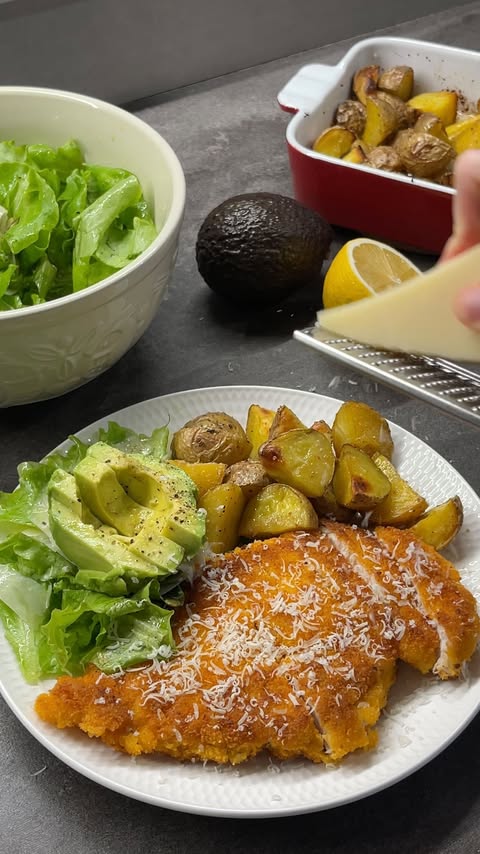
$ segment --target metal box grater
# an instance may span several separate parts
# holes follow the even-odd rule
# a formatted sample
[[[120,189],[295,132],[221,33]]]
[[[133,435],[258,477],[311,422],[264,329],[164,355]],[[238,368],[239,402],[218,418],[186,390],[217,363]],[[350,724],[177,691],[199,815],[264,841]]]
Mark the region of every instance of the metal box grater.
[[[373,348],[346,338],[332,338],[332,333],[319,327],[294,331],[294,337],[298,340],[329,357],[407,394],[418,397],[450,413],[480,427],[480,374],[470,369],[443,359],[399,353]]]

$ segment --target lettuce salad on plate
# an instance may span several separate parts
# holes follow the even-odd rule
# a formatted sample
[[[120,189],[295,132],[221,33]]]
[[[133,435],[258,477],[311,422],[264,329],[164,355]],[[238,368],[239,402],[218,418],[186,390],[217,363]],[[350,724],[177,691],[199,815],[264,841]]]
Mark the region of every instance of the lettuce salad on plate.
[[[39,304],[80,290],[103,279],[124,267],[142,253],[156,237],[156,228],[136,176],[123,169],[86,164],[79,143],[71,141],[56,149],[43,144],[18,145],[13,141],[0,142],[0,310],[10,310]]]
[[[175,648],[170,623],[174,608],[183,602],[182,582],[188,575],[188,549],[181,549],[174,542],[176,561],[160,572],[147,562],[147,571],[126,583],[117,575],[113,583],[108,573],[85,570],[88,560],[79,567],[59,547],[52,533],[51,522],[52,483],[63,478],[74,480],[72,473],[90,464],[92,447],[110,449],[112,455],[130,459],[143,471],[147,468],[174,467],[165,462],[168,444],[168,428],[162,426],[147,437],[110,421],[108,428],[99,430],[87,444],[73,436],[67,451],[53,453],[40,462],[22,463],[19,467],[19,484],[12,493],[0,493],[0,617],[5,634],[17,657],[24,677],[29,683],[63,674],[79,675],[90,662],[107,672],[124,669],[152,658],[168,657]],[[201,537],[205,521],[193,500],[193,516]],[[124,539],[116,532],[115,547],[124,548]],[[112,529],[102,526],[99,531],[106,540]],[[142,566],[138,551],[133,557],[133,566]]]

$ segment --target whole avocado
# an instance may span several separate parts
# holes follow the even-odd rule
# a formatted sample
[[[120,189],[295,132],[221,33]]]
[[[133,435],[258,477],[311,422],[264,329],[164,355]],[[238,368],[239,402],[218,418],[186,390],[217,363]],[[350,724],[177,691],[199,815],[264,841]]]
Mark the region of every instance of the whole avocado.
[[[298,289],[318,279],[329,250],[333,235],[330,225],[318,214],[290,197],[264,192],[258,192],[234,196],[224,201],[210,212],[199,229],[196,245],[196,259],[199,272],[209,287],[218,294],[237,303],[257,305],[274,305]]]

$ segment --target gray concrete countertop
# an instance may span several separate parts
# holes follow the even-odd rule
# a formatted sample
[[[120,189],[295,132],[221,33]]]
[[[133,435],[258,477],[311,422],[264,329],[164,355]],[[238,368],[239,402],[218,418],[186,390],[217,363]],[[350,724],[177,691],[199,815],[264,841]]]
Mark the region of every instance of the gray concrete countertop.
[[[228,384],[257,384],[287,386],[345,398],[361,398],[427,442],[451,462],[477,491],[480,485],[479,431],[422,403],[339,367],[292,339],[291,332],[312,322],[320,302],[319,292],[304,291],[273,312],[243,312],[221,305],[204,285],[196,269],[194,250],[196,234],[205,215],[219,202],[239,192],[262,190],[292,194],[284,137],[287,116],[276,107],[276,93],[304,62],[336,62],[352,42],[343,42],[170,93],[154,102],[134,105],[135,112],[165,135],[179,155],[187,175],[187,208],[178,263],[169,293],[146,335],[113,369],[80,390],[50,402],[0,412],[0,483],[3,490],[14,488],[17,462],[40,457],[70,433],[111,412],[141,400],[183,389]],[[139,803],[102,788],[65,766],[32,738],[0,700],[0,852],[7,854],[112,854],[124,852],[273,852],[334,852],[338,854],[405,854],[409,852],[480,853],[480,717],[444,753],[410,778],[375,796],[333,811],[275,820],[241,821],[185,815]],[[478,2],[405,24],[387,32],[477,49],[480,39],[480,6]],[[338,232],[336,247],[347,236]]]

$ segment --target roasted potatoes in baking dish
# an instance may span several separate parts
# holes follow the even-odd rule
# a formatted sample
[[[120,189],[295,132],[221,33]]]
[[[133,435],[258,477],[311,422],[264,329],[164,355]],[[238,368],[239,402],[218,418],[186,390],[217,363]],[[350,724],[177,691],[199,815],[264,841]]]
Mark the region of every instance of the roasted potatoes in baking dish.
[[[418,91],[414,94],[415,76],[413,67],[401,65],[383,69],[378,65],[370,65],[357,70],[353,76],[351,96],[336,106],[331,126],[325,129],[312,143],[312,148],[319,153],[341,159],[347,163],[362,165],[383,171],[401,173],[447,186],[452,186],[453,161],[457,155],[468,148],[480,148],[480,104],[468,105],[463,94],[446,88],[435,91]]]
[[[314,530],[325,517],[348,523],[371,527],[379,525],[409,528],[416,536],[437,549],[445,548],[461,529],[464,509],[458,496],[451,497],[443,503],[429,508],[427,500],[403,477],[392,462],[394,446],[388,421],[377,411],[363,402],[347,401],[339,407],[331,424],[320,417],[314,423],[306,423],[286,404],[273,411],[253,402],[249,408],[245,428],[235,419],[225,413],[207,413],[189,422],[173,435],[171,464],[181,467],[196,483],[198,504],[206,513],[207,546],[216,553],[230,550],[245,540],[265,538],[296,530]],[[182,449],[189,459],[179,459]]]

